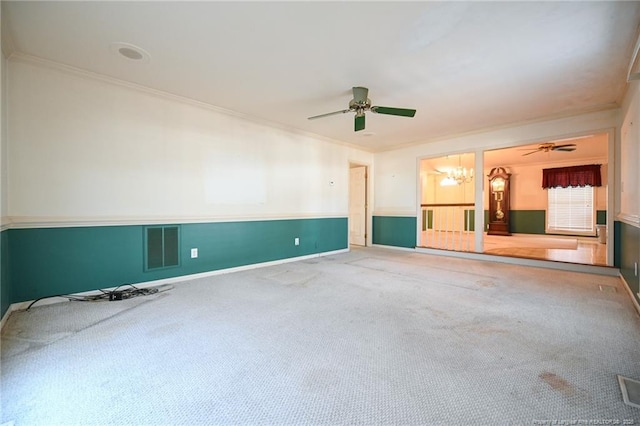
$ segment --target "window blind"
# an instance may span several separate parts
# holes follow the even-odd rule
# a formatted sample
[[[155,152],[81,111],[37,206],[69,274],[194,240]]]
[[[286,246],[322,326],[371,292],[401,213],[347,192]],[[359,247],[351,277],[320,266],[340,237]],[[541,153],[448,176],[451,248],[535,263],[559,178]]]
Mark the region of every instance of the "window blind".
[[[582,187],[569,187],[565,188],[557,187],[548,189],[547,228],[547,232],[552,233],[566,233],[580,235],[591,235],[595,234],[595,223],[594,192],[592,186],[584,186]]]

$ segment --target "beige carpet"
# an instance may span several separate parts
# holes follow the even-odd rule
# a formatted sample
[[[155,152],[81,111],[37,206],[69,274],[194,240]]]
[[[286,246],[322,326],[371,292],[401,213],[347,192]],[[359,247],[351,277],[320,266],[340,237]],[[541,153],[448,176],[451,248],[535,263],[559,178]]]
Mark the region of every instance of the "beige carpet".
[[[115,302],[68,302],[12,313],[3,331],[1,345],[1,424],[50,425],[443,425],[640,424],[640,410],[624,404],[616,375],[640,379],[640,320],[619,278],[436,256],[375,248],[178,283],[171,290],[151,296]]]

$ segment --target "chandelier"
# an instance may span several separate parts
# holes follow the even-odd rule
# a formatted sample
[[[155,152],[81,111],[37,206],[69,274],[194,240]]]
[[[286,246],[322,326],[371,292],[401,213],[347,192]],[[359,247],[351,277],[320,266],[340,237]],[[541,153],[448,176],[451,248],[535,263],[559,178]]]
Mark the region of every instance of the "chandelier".
[[[441,186],[449,186],[460,185],[464,183],[470,183],[473,178],[473,169],[468,170],[461,166],[460,160],[460,156],[458,156],[459,164],[458,166],[448,171],[446,176],[440,183]]]

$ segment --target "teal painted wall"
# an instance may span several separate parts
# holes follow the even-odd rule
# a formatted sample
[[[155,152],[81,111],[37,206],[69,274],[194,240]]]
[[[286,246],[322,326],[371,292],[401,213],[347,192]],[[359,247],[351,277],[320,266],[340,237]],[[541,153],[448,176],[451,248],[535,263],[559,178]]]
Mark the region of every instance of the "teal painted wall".
[[[546,210],[510,210],[510,231],[513,233],[540,234],[546,234]],[[607,214],[606,210],[598,210],[596,213],[596,224],[606,224]],[[485,223],[488,223],[488,211],[485,209]]]
[[[417,217],[379,216],[373,216],[373,244],[412,248],[416,248]]]
[[[614,266],[618,267],[626,282],[628,283],[635,298],[640,304],[640,299],[637,294],[640,290],[639,277],[634,274],[634,262],[638,262],[640,258],[640,228],[622,222],[616,221],[614,224]]]
[[[180,224],[180,266],[148,271],[144,271],[144,226],[113,226],[33,229],[11,229],[8,244],[11,255],[11,286],[10,303],[25,301],[51,295],[72,293],[211,271],[348,248],[348,231],[347,218],[310,219],[186,224]],[[198,248],[199,257],[195,259],[190,258],[190,248]],[[294,240],[298,236],[301,245],[295,247]]]
[[[425,231],[433,228],[433,210],[422,210],[422,230]]]
[[[538,234],[545,234],[545,216],[546,214],[545,210],[510,210],[510,232],[515,233]]]
[[[466,208],[463,212],[464,224],[464,230],[474,231],[475,227],[475,210],[466,210]],[[422,210],[422,231],[425,231],[429,229],[433,229],[433,218],[434,210]]]
[[[510,231],[514,233],[539,234],[546,234],[546,210],[510,210]],[[432,228],[432,210],[423,210],[422,227],[423,231]],[[470,209],[469,223],[467,223],[466,214],[465,210],[465,230],[475,231],[475,211]],[[607,216],[606,210],[598,210],[596,213],[596,224],[606,224]],[[484,210],[485,224],[489,222],[489,214],[488,210]]]
[[[475,231],[475,210],[465,210],[464,213],[464,230],[470,231],[473,232]]]
[[[621,233],[622,223],[618,221],[614,221],[614,267],[620,268],[621,261],[620,258],[621,254],[620,251],[621,247],[620,245],[621,239],[620,235]]]
[[[0,310],[1,312],[0,317],[4,315],[12,302],[10,277],[9,248],[9,230],[0,232]]]

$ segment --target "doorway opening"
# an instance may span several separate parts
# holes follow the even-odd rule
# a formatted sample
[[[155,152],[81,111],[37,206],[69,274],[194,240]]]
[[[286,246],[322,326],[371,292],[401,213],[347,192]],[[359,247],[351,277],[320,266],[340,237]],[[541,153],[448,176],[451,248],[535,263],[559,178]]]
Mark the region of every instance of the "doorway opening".
[[[349,243],[351,245],[366,246],[368,243],[367,239],[368,237],[368,223],[367,219],[368,211],[368,193],[367,189],[368,175],[368,167],[365,165],[350,163],[349,166],[350,177],[349,182]]]
[[[612,260],[607,242],[609,164],[609,132],[598,133],[551,140],[528,145],[488,151],[484,151],[484,167],[488,170],[494,167],[505,167],[511,175],[510,206],[510,231],[512,236],[489,235],[484,238],[483,252],[501,256],[538,259],[590,265],[605,266],[612,264]],[[543,188],[543,174],[556,171],[569,172],[573,167],[598,165],[600,170],[601,186],[586,186]],[[485,206],[485,218],[488,218],[488,206]],[[485,204],[489,201],[486,195]]]
[[[607,266],[613,263],[612,239],[610,228],[613,222],[610,214],[612,201],[608,187],[612,174],[608,167],[613,135],[610,130],[596,133],[546,141],[520,146],[484,151],[483,156],[483,170],[473,172],[473,181],[469,181],[468,176],[474,163],[474,153],[453,154],[441,157],[420,160],[420,178],[421,214],[418,221],[420,247],[463,252],[475,252],[508,257],[525,258],[590,265]],[[593,222],[590,226],[594,231],[587,235],[583,232],[572,235],[556,232],[549,225],[550,192],[542,187],[543,169],[560,168],[595,164],[600,165],[602,186],[593,187],[592,205],[585,206],[593,209]],[[504,201],[491,207],[490,200],[489,176],[492,170],[503,168],[510,175],[508,218],[508,231],[500,235],[487,231],[490,221],[490,210],[502,207]],[[482,205],[475,207],[475,179],[483,179]],[[454,186],[454,179],[449,179],[452,169],[458,172],[454,176],[463,176],[466,168],[467,180],[459,178]],[[482,229],[475,229],[476,213],[481,215]],[[549,149],[550,144],[555,144],[563,149]],[[480,241],[483,246],[476,248],[474,243]],[[475,237],[478,232],[483,233],[480,239]]]
[[[475,153],[460,153],[437,158],[421,160],[420,172],[421,186],[421,195],[420,236],[419,247],[459,251],[475,251],[474,236],[475,206],[475,197],[474,182],[476,178],[482,179],[482,174],[477,178],[474,172]]]

